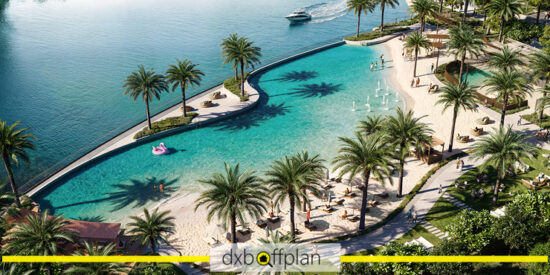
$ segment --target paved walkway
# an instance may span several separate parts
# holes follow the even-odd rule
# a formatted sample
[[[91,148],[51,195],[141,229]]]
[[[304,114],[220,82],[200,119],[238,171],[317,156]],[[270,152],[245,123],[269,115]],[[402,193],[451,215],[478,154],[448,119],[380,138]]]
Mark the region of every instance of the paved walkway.
[[[440,239],[446,239],[448,235],[447,233],[442,231],[438,228],[433,225],[424,219],[423,218],[420,222],[420,226],[421,225],[425,228],[432,234],[439,238]]]
[[[444,198],[455,206],[462,210],[463,209],[472,210],[470,211],[475,211],[475,210],[464,203],[462,201],[447,193],[445,193],[444,195],[443,193],[443,198]]]
[[[421,189],[407,205],[397,216],[380,228],[364,235],[345,240],[341,242],[342,250],[342,255],[354,253],[360,251],[374,248],[395,240],[401,237],[413,228],[417,224],[407,222],[407,211],[411,210],[412,212],[416,211],[418,219],[422,220],[441,195],[439,192],[439,183],[445,189],[454,184],[455,179],[471,169],[481,164],[481,161],[473,161],[464,157],[465,165],[463,170],[457,169],[454,160],[438,170],[425,184]]]
[[[193,267],[191,263],[174,262],[173,264],[185,272],[186,274],[191,275],[206,275],[207,273]],[[175,248],[171,246],[166,244],[162,244],[159,248],[158,253],[162,256],[181,256],[181,252],[180,254]]]

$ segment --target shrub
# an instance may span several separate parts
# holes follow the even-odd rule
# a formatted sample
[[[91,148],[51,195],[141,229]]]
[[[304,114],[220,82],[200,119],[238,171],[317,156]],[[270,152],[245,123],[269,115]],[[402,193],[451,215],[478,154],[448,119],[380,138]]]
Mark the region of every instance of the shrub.
[[[538,118],[538,113],[530,113],[532,114],[528,114],[522,115],[522,118],[532,123],[537,125],[541,128],[547,129],[550,128],[550,117],[544,113],[542,123]]]
[[[528,274],[550,274],[550,264],[548,263],[528,263],[527,268]],[[545,243],[540,243],[536,245],[532,250],[531,248],[529,255],[536,256],[543,256],[548,255],[550,258],[550,243],[548,242],[543,242]]]
[[[241,81],[240,79],[240,75],[239,75],[237,80],[236,81],[234,77],[227,79],[223,82],[224,87],[231,92],[236,95],[240,98],[241,102],[249,100],[248,99],[248,95],[246,91],[245,90],[244,97],[241,97],[240,85]],[[248,77],[249,73],[245,73],[245,79]]]
[[[431,263],[428,268],[431,273],[436,274],[455,275],[466,274],[471,274],[473,270],[473,263]],[[431,255],[452,256],[469,255],[466,247],[460,243],[452,240],[445,239],[440,243],[435,246]]]
[[[373,263],[371,266],[374,271],[378,274],[420,274],[426,269],[427,263]],[[392,242],[386,246],[385,249],[381,250],[377,255],[386,256],[417,256],[428,255],[428,252],[420,245],[412,244],[414,245],[406,245],[395,242]]]
[[[345,38],[345,40],[353,41],[357,41],[370,40],[382,37],[394,33],[406,31],[410,29],[409,27],[400,27],[398,28],[385,29],[382,31],[374,31],[370,32],[362,33],[357,37],[355,35],[348,37]]]
[[[197,116],[197,113],[188,113],[186,118],[182,116],[178,117],[170,117],[160,121],[152,123],[151,129],[144,128],[140,131],[134,135],[134,139],[138,139],[152,135],[170,129],[190,124],[193,118]]]
[[[518,41],[526,43],[538,38],[542,36],[544,32],[543,26],[531,22],[516,20],[514,20],[507,23],[504,29],[505,36]]]
[[[477,212],[477,211],[462,210],[449,226],[448,224],[447,228],[449,238],[465,248],[469,253],[478,252],[487,246],[494,238],[494,233],[493,226],[495,223],[495,218],[490,215],[489,211],[485,210]]]

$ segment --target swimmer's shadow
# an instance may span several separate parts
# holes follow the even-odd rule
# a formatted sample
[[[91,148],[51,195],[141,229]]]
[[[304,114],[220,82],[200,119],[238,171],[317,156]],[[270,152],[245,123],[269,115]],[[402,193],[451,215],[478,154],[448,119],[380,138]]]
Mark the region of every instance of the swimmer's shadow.
[[[105,194],[108,196],[107,200],[110,201],[113,206],[112,211],[116,211],[122,208],[129,206],[133,208],[142,207],[151,202],[157,202],[170,197],[172,193],[177,190],[172,186],[177,182],[177,178],[172,180],[160,179],[159,181],[156,177],[153,177],[142,180],[131,179],[129,184],[117,184],[113,185],[119,190]],[[164,192],[160,192],[160,185],[164,183]],[[154,188],[155,184],[157,188]]]

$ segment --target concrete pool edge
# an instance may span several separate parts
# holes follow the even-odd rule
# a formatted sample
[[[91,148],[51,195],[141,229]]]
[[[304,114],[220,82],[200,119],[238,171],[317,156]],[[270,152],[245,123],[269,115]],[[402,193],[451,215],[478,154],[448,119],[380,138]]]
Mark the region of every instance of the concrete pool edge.
[[[90,165],[92,165],[105,159],[148,142],[172,135],[231,118],[246,112],[256,107],[261,95],[258,86],[250,83],[250,80],[268,70],[306,56],[325,50],[345,44],[344,40],[324,45],[272,62],[253,71],[249,75],[245,83],[245,88],[249,93],[249,99],[240,109],[225,113],[213,118],[161,132],[147,137],[120,145],[114,148],[110,148],[129,136],[146,127],[146,121],[144,120],[120,133],[95,147],[74,161],[64,166],[52,174],[23,192],[23,194],[31,197],[46,189],[57,182],[73,175]],[[217,89],[223,88],[223,84],[209,88],[187,99],[189,103],[196,101],[202,97]],[[152,117],[152,121],[156,121],[167,114],[179,109],[181,101],[174,105],[160,112],[156,115]]]

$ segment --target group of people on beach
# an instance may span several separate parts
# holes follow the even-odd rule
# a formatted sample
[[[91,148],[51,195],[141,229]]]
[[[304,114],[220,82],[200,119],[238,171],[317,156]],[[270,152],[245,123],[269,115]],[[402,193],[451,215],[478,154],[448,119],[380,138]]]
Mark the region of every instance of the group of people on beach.
[[[411,81],[411,83],[410,87],[418,87],[420,84],[420,78],[418,77],[415,79],[414,77]]]
[[[165,192],[164,191],[164,183],[161,183],[158,188],[159,188],[161,193]],[[157,190],[157,184],[154,184],[153,186],[155,193]]]
[[[407,215],[407,222],[413,221],[411,222],[415,223],[417,222],[417,211],[412,212],[411,210],[408,210]]]
[[[374,62],[371,62],[370,67],[370,71],[372,71],[377,68],[378,68],[378,60],[373,63]],[[385,63],[383,56],[383,54],[381,54],[380,57],[380,68],[383,69],[384,69],[384,61]]]

